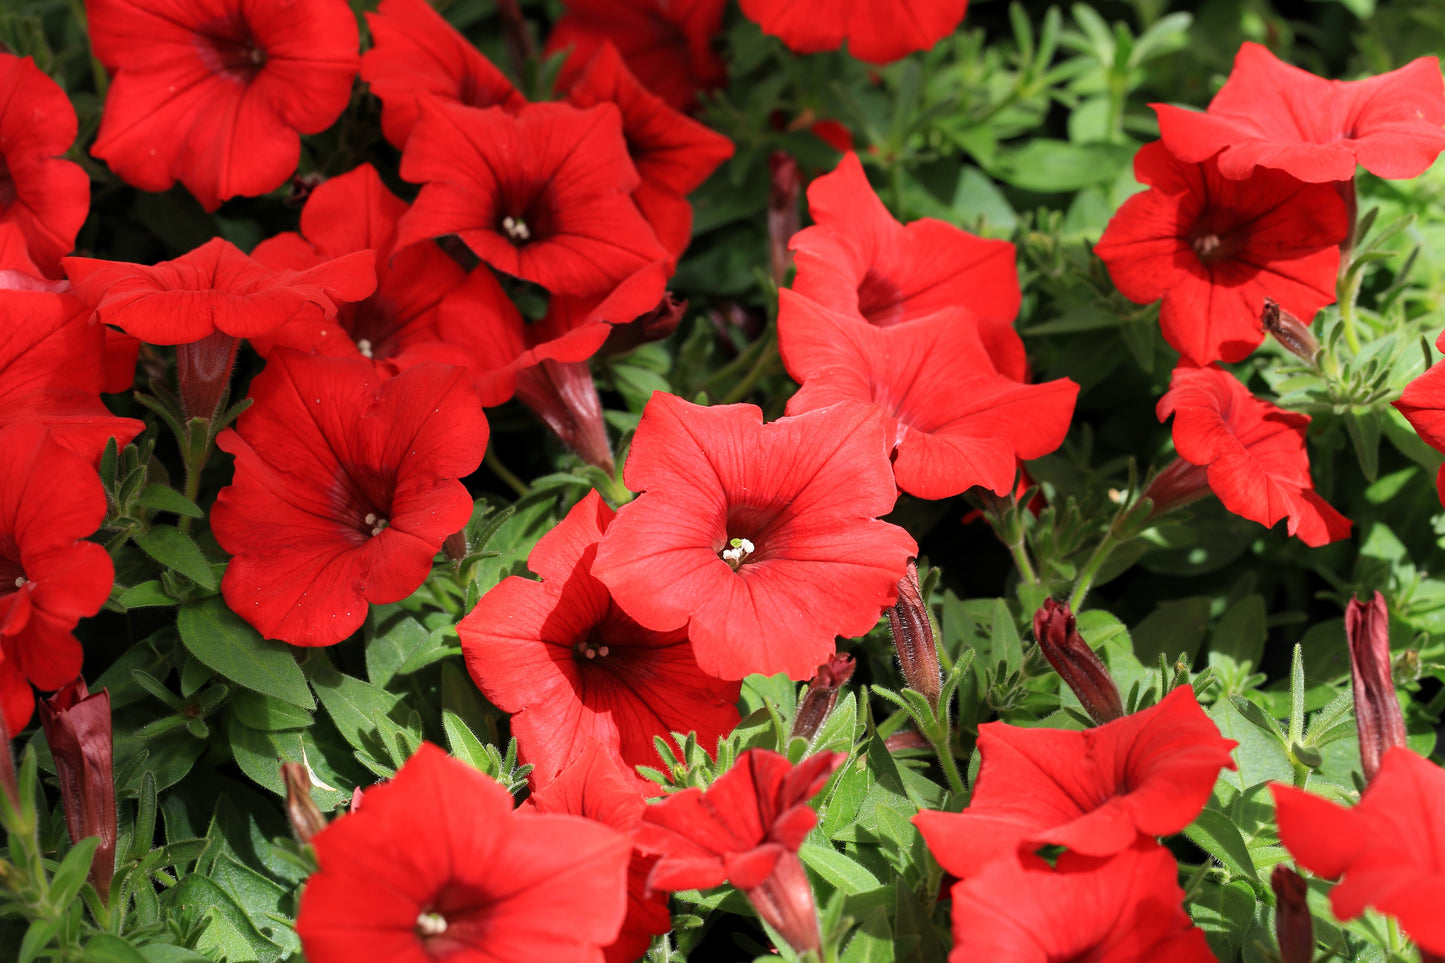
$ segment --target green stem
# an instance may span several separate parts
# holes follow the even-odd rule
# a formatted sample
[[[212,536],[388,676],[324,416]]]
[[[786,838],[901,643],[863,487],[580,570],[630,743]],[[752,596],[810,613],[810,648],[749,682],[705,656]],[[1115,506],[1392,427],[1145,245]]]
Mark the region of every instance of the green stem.
[[[212,449],[214,440],[209,422],[205,422],[203,427],[197,424],[201,419],[192,419],[188,426],[188,436],[180,440],[185,450],[185,477],[184,496],[193,504],[197,504],[204,465]],[[188,516],[181,516],[178,525],[180,531],[184,534],[189,534],[193,519]],[[204,430],[206,438],[203,444],[198,447],[193,444],[194,440],[189,434],[198,430]]]
[[[749,371],[718,404],[731,404],[739,402],[747,396],[756,384],[778,358],[776,334],[771,331],[759,341],[761,346]]]
[[[1008,542],[1009,550],[1021,575],[1028,584],[1035,585],[1040,581],[1029,557],[1022,532],[1020,532],[1017,540]]]
[[[1354,323],[1355,303],[1359,294],[1363,276],[1363,271],[1353,271],[1346,275],[1339,302],[1341,323],[1343,327],[1345,340],[1353,354],[1358,355],[1361,345]]]
[[[1111,526],[1090,557],[1076,582],[1069,604],[1071,611],[1078,612],[1102,566],[1117,544],[1114,530]]]
[[[941,766],[948,781],[951,791],[960,798],[967,793],[967,789],[952,753],[946,731],[941,741],[930,738],[934,749],[940,760]]]
[[[493,448],[489,447],[484,457],[483,463],[519,496],[527,495],[529,489],[526,484],[503,464]]]

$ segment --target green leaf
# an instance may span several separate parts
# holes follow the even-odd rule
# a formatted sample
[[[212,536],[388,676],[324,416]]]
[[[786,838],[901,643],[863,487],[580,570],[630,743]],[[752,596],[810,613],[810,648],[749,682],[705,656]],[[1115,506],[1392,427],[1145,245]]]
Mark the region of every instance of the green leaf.
[[[408,614],[388,619],[385,625],[380,626],[366,644],[366,665],[368,678],[374,685],[385,686],[399,673],[408,673],[446,656],[453,650],[441,642],[442,633],[430,630]]]
[[[1229,607],[1221,618],[1211,640],[1210,649],[1212,653],[1217,652],[1228,656],[1237,663],[1248,662],[1256,668],[1260,663],[1267,635],[1267,613],[1263,597],[1252,593]]]
[[[92,938],[86,945],[83,952],[83,958],[94,963],[148,963],[147,958],[125,940],[111,934],[101,934]]]
[[[53,874],[50,884],[49,901],[56,906],[65,906],[75,899],[84,883],[90,868],[95,851],[100,842],[99,837],[85,837],[69,851]]]
[[[191,538],[173,526],[152,526],[149,532],[133,532],[132,537],[141,548],[157,562],[180,573],[207,590],[214,591],[218,586],[209,563]]]
[[[125,609],[159,606],[175,606],[179,602],[165,591],[160,581],[150,580],[133,586],[122,593],[115,601]]]
[[[1156,663],[1161,655],[1171,662],[1183,651],[1193,660],[1202,642],[1209,623],[1211,600],[1205,595],[1159,603],[1150,614],[1133,629],[1134,654],[1144,665]]]
[[[1343,419],[1363,474],[1367,481],[1373,482],[1378,478],[1379,468],[1379,445],[1381,434],[1381,421],[1379,413],[1372,409],[1363,409],[1355,408],[1347,412]]]
[[[805,842],[798,853],[803,862],[834,887],[849,895],[875,889],[883,885],[881,881],[847,856],[828,846]]]
[[[307,669],[318,698],[343,737],[353,746],[367,752],[372,752],[370,741],[366,737],[381,730],[400,697],[357,678],[345,675],[333,667],[323,653],[315,652],[308,661]]]
[[[1085,187],[1111,183],[1128,165],[1134,150],[1127,146],[1101,143],[1082,145],[1060,140],[1035,138],[1019,149],[1001,152],[992,174],[997,178],[1017,188],[1047,194],[1073,192]]]
[[[271,696],[304,709],[313,709],[316,704],[306,684],[306,677],[296,662],[289,647],[283,643],[262,638],[258,632],[228,608],[220,597],[213,597],[182,606],[178,619],[179,632],[186,649],[199,660],[224,677],[261,694]]]
[[[1234,875],[1242,875],[1258,881],[1258,874],[1242,835],[1239,830],[1227,816],[1217,810],[1206,808],[1184,832],[1187,837],[1228,868]]]
[[[995,599],[993,607],[991,634],[991,658],[993,662],[1004,661],[1007,674],[1017,671],[1022,666],[1022,646],[1012,614],[1003,599]]]
[[[890,963],[894,960],[893,935],[888,923],[888,915],[886,909],[879,907],[868,913],[853,932],[843,950],[840,963]]]
[[[207,958],[183,947],[166,944],[151,944],[141,948],[140,952],[148,963],[209,963]]]
[[[238,691],[231,702],[231,708],[239,721],[256,730],[268,731],[307,728],[313,723],[311,713],[278,699],[247,690]]]
[[[196,504],[168,486],[157,484],[151,484],[145,488],[139,497],[140,504],[146,507],[192,518],[200,518],[204,516],[203,512]]]
[[[15,963],[31,963],[50,943],[59,930],[63,920],[56,919],[46,921],[38,920],[31,922],[22,940]]]

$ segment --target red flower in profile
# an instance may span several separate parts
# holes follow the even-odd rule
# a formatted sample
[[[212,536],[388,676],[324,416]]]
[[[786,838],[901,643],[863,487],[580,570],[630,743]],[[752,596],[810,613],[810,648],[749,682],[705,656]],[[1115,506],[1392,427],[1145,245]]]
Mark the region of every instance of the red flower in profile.
[[[36,66],[33,60],[0,52],[0,224],[15,224],[22,233],[31,258],[48,274],[58,273],[59,259],[74,248],[75,237],[88,215],[90,197],[89,178],[79,165],[60,157],[69,149],[77,133],[77,117],[65,92]]]
[[[711,47],[721,30],[725,0],[563,0],[567,12],[555,25],[544,50],[549,55],[571,50],[559,80],[563,87],[569,86],[603,43],[612,43],[622,55],[632,75],[677,110],[689,110],[699,93],[719,88],[727,81],[726,67]]]
[[[1332,185],[1309,185],[1279,171],[1261,171],[1242,181],[1225,178],[1212,158],[1199,165],[1178,160],[1160,141],[1142,147],[1135,157],[1135,177],[1152,188],[1128,199],[1111,220],[1095,250],[1104,261],[1116,286],[1127,298],[1142,305],[1163,297],[1159,318],[1166,341],[1194,364],[1241,360],[1254,350],[1266,336],[1260,318],[1267,297],[1308,323],[1318,309],[1335,301],[1340,246],[1350,227],[1344,202]]]
[[[30,683],[44,690],[56,690],[80,676],[82,648],[72,633],[80,618],[96,614],[109,596],[115,575],[111,558],[101,545],[83,540],[97,530],[106,517],[106,493],[92,465],[59,445],[42,424],[0,426],[0,705],[8,732],[19,733],[30,720],[34,705]]]
[[[1335,915],[1342,920],[1354,919],[1368,907],[1398,919],[1402,927],[1421,948],[1435,955],[1445,955],[1445,918],[1439,911],[1445,888],[1445,770],[1402,746],[1386,751],[1377,775],[1367,786],[1357,807],[1344,807],[1292,787],[1272,784],[1281,843],[1303,867],[1325,878],[1344,878],[1329,894]]]
[[[1153,963],[1160,960],[1182,963],[1212,963],[1216,961],[1202,930],[1195,927],[1182,905],[1185,895],[1178,882],[1178,866],[1169,852],[1152,841],[1141,840],[1111,858],[1103,859],[1068,852],[1059,856],[1054,869],[1037,857],[995,860],[977,876],[955,884],[952,889],[954,946],[948,959],[953,963],[981,960],[1006,960],[1010,963],[1068,963],[1085,960],[1113,963]]]
[[[363,792],[360,808],[337,819],[313,838],[318,866],[302,893],[296,928],[310,963],[431,963],[443,959],[484,959],[492,963],[531,963],[536,960],[589,963],[602,960],[599,948],[614,941],[625,912],[625,875],[631,848],[627,837],[600,823],[571,815],[514,811],[512,798],[500,784],[427,742],[390,781]],[[558,893],[566,893],[565,906],[559,908]]]
[[[282,185],[296,169],[300,154],[300,134],[320,133],[334,122],[347,105],[358,66],[358,31],[355,17],[344,0],[213,0],[207,3],[158,0],[86,0],[91,50],[112,75],[93,155],[105,161],[126,182],[149,191],[166,190],[179,179],[208,211],[233,195],[256,196]]]
[[[668,256],[629,195],[640,183],[628,155],[617,107],[606,103],[585,111],[555,103],[526,105],[515,117],[498,108],[479,110],[428,98],[402,159],[401,176],[424,186],[412,207],[401,219],[397,247],[454,232],[482,259],[498,270],[545,286],[552,293],[573,296],[598,296],[652,261]]]
[[[918,51],[928,49],[955,30],[965,15],[968,0],[841,0],[741,0],[742,14],[758,24],[764,33],[780,38],[793,52],[807,54],[836,50],[846,41],[850,55],[867,63],[887,64]]]
[[[702,745],[711,745],[737,725],[739,686],[707,676],[698,668],[685,628],[660,633],[644,628],[622,611],[591,572],[598,544],[615,516],[594,490],[534,546],[527,563],[543,582],[512,575],[487,592],[457,627],[471,676],[494,706],[512,714],[511,727],[523,762],[534,765],[534,784],[545,785],[590,744],[616,754],[629,767],[659,764],[653,738],[695,730]]]
[[[1439,451],[1445,452],[1445,364],[1436,364],[1407,384],[1400,399],[1392,403],[1404,416],[1423,441]],[[1441,499],[1445,504],[1445,465],[1437,474],[1437,490]],[[1441,334],[1436,343],[1438,349],[1445,341],[1445,334]]]
[[[265,357],[277,345],[335,357],[365,358],[394,372],[425,360],[464,364],[462,353],[444,347],[436,325],[439,304],[444,296],[463,282],[465,271],[433,242],[422,242],[400,250],[395,250],[396,224],[409,206],[389,191],[370,164],[366,164],[322,184],[311,193],[300,216],[301,234],[288,232],[261,242],[251,255],[257,261],[275,269],[304,272],[329,260],[362,251],[373,251],[377,290],[363,300],[339,306],[330,319],[318,303],[267,334],[251,338],[254,347]]]
[[[151,266],[78,257],[65,258],[63,263],[78,297],[90,304],[102,322],[115,325],[146,342],[159,345],[190,344],[218,331],[238,338],[264,335],[312,307],[334,317],[337,302],[354,301],[368,296],[375,288],[372,252],[358,252],[299,271],[273,269],[247,256],[225,239],[215,238],[179,258]]]
[[[814,225],[794,235],[791,244],[797,266],[794,291],[843,314],[859,314],[876,326],[887,327],[922,318],[946,308],[964,307],[971,313],[997,370],[1016,381],[1026,380],[1027,364],[1023,343],[1012,327],[1021,301],[1012,243],[979,238],[942,221],[926,217],[903,226],[892,217],[872,189],[855,154],[847,154],[833,173],[814,180],[806,192]]]
[[[999,722],[980,725],[978,746],[983,760],[968,807],[961,815],[923,810],[913,819],[935,856],[947,871],[968,880],[994,860],[1012,861],[1011,853],[1030,853],[1045,845],[1058,845],[1082,856],[1101,857],[1123,852],[1143,838],[1175,834],[1194,820],[1209,798],[1221,768],[1236,768],[1230,754],[1236,743],[1225,738],[1199,706],[1190,687],[1182,685],[1155,706],[1086,731],[1023,728]]]
[[[1352,525],[1313,490],[1305,438],[1310,416],[1285,410],[1256,397],[1230,373],[1216,367],[1197,368],[1186,362],[1174,369],[1170,388],[1156,406],[1160,422],[1173,415],[1172,435],[1180,460],[1156,477],[1148,493],[1160,510],[1181,502],[1207,486],[1231,512],[1269,527],[1288,518],[1287,531],[1314,548],[1348,536]]]
[[[388,379],[366,362],[308,356],[279,348],[250,386],[254,405],[216,440],[219,447],[236,456],[234,482],[220,492],[210,519],[217,542],[232,556],[221,585],[228,605],[267,637],[307,646],[328,645],[346,638],[364,622],[368,603],[385,604],[403,599],[423,583],[445,538],[466,526],[473,502],[459,479],[478,468],[487,444],[487,425],[461,367],[421,364]]]
[[[619,831],[630,838],[649,806],[633,781],[618,768],[613,756],[594,743],[590,743],[577,758],[544,788],[533,792],[519,808],[521,812],[572,814],[590,819]],[[658,857],[644,855],[634,850],[628,865],[627,882],[627,913],[617,940],[604,948],[605,963],[633,963],[645,955],[653,937],[668,932],[672,926],[666,891],[650,891],[646,882]]]
[[[1079,386],[1066,378],[1040,385],[1023,384],[997,373],[971,318],[960,310],[943,310],[920,321],[885,330],[836,313],[786,289],[781,294],[778,323],[780,352],[789,374],[803,386],[787,403],[790,416],[844,401],[870,402],[882,409],[895,449],[893,467],[899,489],[922,498],[948,498],[978,484],[1005,496],[1013,489],[1020,459],[1039,458],[1057,449],[1067,434]]]
[[[1357,164],[1385,179],[1413,178],[1426,170],[1445,147],[1445,88],[1437,57],[1422,57],[1395,71],[1356,82],[1329,81],[1279,61],[1267,48],[1253,42],[1241,45],[1229,78],[1203,113],[1155,103],[1162,137],[1171,152],[1183,161],[1196,164],[1217,155],[1218,170],[1226,178],[1247,179],[1257,166],[1283,171],[1305,182],[1321,183],[1352,180]]]
[[[876,519],[892,509],[896,496],[882,414],[872,405],[839,405],[763,425],[761,410],[751,405],[699,407],[658,391],[645,408],[624,469],[625,483],[641,497],[622,507],[599,548],[593,570],[625,612],[646,627],[663,632],[687,626],[700,667],[709,674],[736,680],[756,671],[805,681],[835,651],[835,637],[865,634],[894,599],[908,559],[917,556],[916,544],[904,529]]]
[[[382,125],[385,138],[398,149],[403,149],[419,117],[419,99],[424,95],[477,108],[501,106],[515,111],[527,102],[504,75],[425,0],[383,0],[376,11],[364,14],[372,36],[372,47],[361,58],[361,77],[382,102]]]

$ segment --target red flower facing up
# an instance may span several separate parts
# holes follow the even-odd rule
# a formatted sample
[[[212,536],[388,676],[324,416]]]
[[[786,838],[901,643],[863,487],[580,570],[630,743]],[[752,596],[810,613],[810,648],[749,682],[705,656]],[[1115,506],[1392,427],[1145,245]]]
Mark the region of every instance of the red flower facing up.
[[[922,498],[948,498],[978,484],[1004,496],[1014,488],[1018,459],[1038,458],[1057,449],[1067,433],[1079,386],[1064,378],[1041,385],[1023,384],[997,373],[971,318],[960,310],[945,310],[916,322],[884,330],[839,314],[793,292],[783,290],[778,319],[780,352],[788,373],[803,386],[787,403],[790,416],[844,401],[866,401],[881,407],[896,449],[893,466],[899,489]]]
[[[1382,178],[1413,178],[1427,169],[1445,146],[1445,89],[1437,57],[1422,57],[1395,71],[1356,82],[1328,81],[1278,60],[1267,48],[1255,43],[1242,44],[1229,77],[1204,114],[1162,104],[1154,105],[1164,143],[1183,161],[1197,163],[1215,156],[1224,178],[1247,179],[1257,166],[1279,170],[1312,184],[1353,179],[1357,163]]]
[[[545,788],[534,791],[518,812],[561,813],[584,817],[613,828],[630,838],[649,806],[634,782],[618,768],[612,756],[595,743],[590,743],[576,760],[571,763]],[[645,955],[654,936],[668,932],[672,926],[666,891],[647,889],[647,879],[658,858],[634,851],[628,865],[627,882],[627,913],[616,941],[604,948],[606,963],[633,963]]]
[[[1052,869],[1040,858],[996,860],[977,876],[952,887],[954,946],[949,957],[951,963],[985,960],[1006,960],[1010,963],[1072,963],[1086,960],[1113,963],[1153,963],[1160,960],[1182,963],[1216,963],[1203,931],[1195,927],[1182,905],[1185,895],[1178,882],[1178,866],[1168,851],[1154,842],[1141,840],[1108,860],[1064,852]]]
[[[398,149],[404,148],[419,116],[419,97],[425,93],[442,100],[480,108],[499,106],[515,111],[527,102],[504,75],[425,0],[383,0],[376,11],[364,14],[372,35],[372,47],[361,58],[361,77],[382,102],[382,125],[385,138]]]
[[[1266,336],[1260,318],[1267,297],[1307,323],[1319,308],[1334,302],[1340,245],[1350,228],[1345,204],[1332,184],[1307,184],[1279,171],[1261,171],[1241,182],[1223,177],[1213,158],[1201,164],[1181,162],[1159,141],[1141,147],[1135,159],[1135,177],[1152,188],[1128,199],[1111,220],[1095,250],[1104,261],[1116,286],[1127,298],[1142,305],[1163,297],[1159,318],[1167,342],[1195,364],[1243,360]]]
[[[1386,752],[1377,775],[1367,786],[1358,805],[1349,809],[1294,788],[1277,784],[1271,786],[1275,798],[1280,840],[1300,865],[1325,878],[1344,878],[1330,893],[1332,907],[1339,920],[1355,919],[1369,906],[1395,919],[1421,948],[1435,955],[1445,955],[1445,917],[1438,911],[1445,894],[1445,773],[1440,767],[1405,748],[1395,747]]]
[[[216,440],[219,447],[236,456],[234,481],[219,494],[211,519],[216,541],[233,556],[221,584],[228,605],[266,636],[298,645],[328,645],[346,638],[364,622],[368,604],[400,601],[422,584],[444,539],[466,526],[473,502],[459,479],[479,467],[487,442],[487,425],[461,367],[421,364],[387,380],[370,364],[344,359],[318,358],[279,348],[250,386],[254,405]]]
[[[1172,437],[1181,461],[1159,474],[1148,493],[1160,509],[1186,497],[1177,493],[1202,489],[1205,483],[1231,512],[1269,527],[1287,518],[1287,532],[1314,548],[1348,536],[1352,525],[1313,490],[1305,439],[1310,416],[1284,410],[1255,396],[1231,374],[1216,367],[1198,368],[1182,362],[1173,373],[1170,390],[1158,401],[1157,415],[1162,422],[1173,414]]]
[[[699,407],[658,391],[645,408],[623,473],[627,486],[642,495],[622,508],[601,544],[592,570],[626,612],[647,628],[666,632],[686,625],[704,673],[736,680],[756,671],[805,681],[835,650],[835,637],[863,635],[896,598],[897,583],[918,548],[906,530],[876,519],[892,509],[896,496],[882,414],[868,405],[839,405],[763,425],[761,410],[751,405]]]
[[[179,179],[209,211],[231,196],[257,196],[283,184],[296,168],[300,154],[300,134],[320,133],[335,121],[347,105],[358,66],[358,32],[355,18],[345,0],[179,0],[86,0],[86,10],[93,54],[113,73],[93,153],[126,182],[149,191],[166,190]]]
[[[252,344],[263,356],[279,345],[319,354],[370,360],[392,373],[425,360],[465,364],[462,354],[443,345],[437,327],[438,305],[444,296],[463,282],[465,271],[433,242],[422,242],[400,250],[395,249],[396,224],[409,206],[389,191],[369,163],[317,186],[308,199],[300,217],[301,234],[285,233],[261,242],[252,253],[256,261],[279,270],[305,271],[332,259],[362,251],[375,251],[376,293],[356,303],[343,305],[328,320],[321,304],[297,313],[291,320],[267,334],[252,338]]]
[[[1099,857],[1124,852],[1144,837],[1174,835],[1194,820],[1209,798],[1221,768],[1236,768],[1230,754],[1237,743],[1221,737],[1218,729],[1199,706],[1189,686],[1181,686],[1155,706],[1089,730],[1024,729],[999,722],[981,725],[978,743],[982,764],[968,809],[959,815],[923,810],[913,820],[944,869],[965,880],[982,871],[987,864],[1015,852],[1027,854],[1045,845],[1058,845],[1083,856]]]
[[[793,52],[807,54],[836,50],[846,41],[851,56],[872,64],[887,64],[920,50],[927,50],[958,27],[965,14],[968,0],[841,0],[741,0],[742,13],[760,26],[764,33],[780,38]]]
[[[640,180],[628,155],[617,107],[606,103],[585,111],[555,103],[527,105],[515,117],[499,108],[481,110],[425,98],[419,122],[401,161],[402,177],[424,185],[410,211],[401,219],[397,247],[454,232],[482,259],[498,270],[542,285],[555,294],[586,297],[602,294],[632,273],[668,255],[630,197]]]
[[[336,312],[336,303],[363,299],[376,288],[370,251],[357,252],[301,271],[273,269],[247,256],[225,239],[217,238],[176,259],[151,266],[78,257],[65,258],[63,263],[77,295],[94,309],[102,322],[115,325],[146,342],[159,345],[190,344],[218,331],[237,338],[263,335],[313,307],[332,318]]]
[[[692,210],[685,196],[700,186],[734,151],[731,140],[680,113],[649,91],[629,72],[620,54],[610,42],[604,42],[566,94],[570,103],[582,109],[610,101],[619,107],[629,154],[642,181],[631,196],[671,255],[679,257],[691,238]]]
[[[106,515],[106,494],[93,466],[55,442],[43,425],[25,424],[0,427],[0,705],[8,732],[19,733],[29,721],[34,707],[30,683],[44,690],[57,690],[80,675],[83,651],[72,633],[80,618],[96,614],[107,599],[114,579],[113,561],[101,545],[83,540],[100,526]]]
[[[616,606],[604,585],[590,573],[598,545],[615,515],[594,490],[533,548],[527,563],[544,581],[509,576],[485,595],[457,627],[470,673],[489,700],[501,710],[512,713],[511,727],[523,762],[534,765],[534,784],[545,785],[590,744],[617,754],[628,767],[659,764],[653,737],[695,730],[702,745],[712,745],[738,723],[739,684],[718,681],[699,670],[685,628],[661,633],[643,628]]]
[[[1391,403],[1400,411],[1422,439],[1437,450],[1445,453],[1445,364],[1435,364],[1408,384],[1405,388],[1400,399]],[[1445,504],[1445,465],[1437,474],[1437,490],[1441,499]],[[1436,340],[1437,349],[1445,340],[1445,333]]]
[[[73,250],[76,236],[88,213],[90,196],[89,178],[79,165],[61,158],[77,136],[77,116],[64,91],[35,65],[32,59],[0,52],[0,224],[18,225],[32,258],[49,274],[58,274],[59,258]]]
[[[798,270],[792,289],[831,309],[846,314],[859,314],[876,326],[887,327],[922,318],[946,308],[965,307],[972,315],[997,370],[1018,382],[1028,376],[1024,345],[1012,326],[1021,302],[1012,243],[978,238],[942,221],[926,218],[903,225],[892,217],[872,189],[855,154],[847,154],[833,173],[812,181],[806,194],[815,225],[794,235],[791,244]]]
[[[692,108],[698,93],[722,87],[727,79],[726,67],[711,46],[721,29],[726,0],[563,0],[568,13],[556,23],[545,47],[546,55],[571,50],[559,79],[563,87],[569,86],[602,44],[611,43],[619,50],[633,75],[676,110]]]
[[[360,808],[336,820],[313,838],[319,870],[310,877],[302,894],[296,928],[310,963],[436,963],[441,960],[525,963],[543,959],[560,963],[603,963],[600,948],[615,940],[626,909],[625,875],[631,849],[628,838],[603,824],[573,815],[514,811],[512,797],[496,782],[428,742],[389,781],[365,791]]]

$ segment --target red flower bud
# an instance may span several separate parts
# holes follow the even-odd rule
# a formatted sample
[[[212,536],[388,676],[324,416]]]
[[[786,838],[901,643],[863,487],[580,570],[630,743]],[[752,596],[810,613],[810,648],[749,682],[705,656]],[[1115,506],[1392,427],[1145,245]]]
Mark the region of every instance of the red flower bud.
[[[796,160],[786,152],[776,151],[769,156],[771,187],[767,212],[771,274],[777,284],[782,285],[792,263],[789,242],[801,225],[797,202],[801,186],[801,174]]]
[[[1281,963],[1311,963],[1314,955],[1314,942],[1312,918],[1306,899],[1307,888],[1304,879],[1296,872],[1279,863],[1275,868],[1271,877],[1271,884],[1276,900],[1276,930],[1280,953]]]
[[[1345,609],[1345,627],[1350,649],[1354,698],[1362,766],[1366,782],[1373,780],[1385,752],[1392,747],[1406,745],[1406,731],[1391,672],[1387,608],[1383,596],[1377,591],[1370,603],[1363,603],[1353,597]]]
[[[228,387],[240,339],[220,330],[216,330],[197,341],[177,345],[177,377],[183,411],[187,418],[213,419],[216,415],[223,395]]]
[[[1297,317],[1283,308],[1272,298],[1266,297],[1261,315],[1261,322],[1264,329],[1289,351],[1313,367],[1321,346],[1308,326]]]
[[[831,656],[829,661],[819,666],[795,715],[791,735],[811,740],[836,704],[839,690],[850,680],[855,668],[853,656],[844,654]]]
[[[778,932],[791,947],[801,955],[810,952],[821,958],[820,929],[813,892],[802,862],[796,852],[784,851],[779,855],[771,873],[760,884],[742,891],[760,917]]]
[[[108,902],[110,885],[114,873],[117,821],[113,772],[113,751],[110,701],[107,689],[97,694],[89,694],[83,679],[78,678],[39,703],[41,723],[55,763],[68,832],[73,843],[95,835],[102,840],[94,855],[89,877],[103,901]]]
[[[1153,479],[1145,493],[1145,497],[1151,500],[1153,507],[1151,517],[1156,517],[1212,494],[1208,483],[1207,466],[1195,465],[1178,457]]]
[[[629,322],[614,325],[598,354],[599,357],[610,357],[627,353],[643,344],[665,339],[673,333],[685,314],[688,304],[687,300],[678,300],[672,291],[667,291],[653,310]]]
[[[314,836],[327,826],[327,822],[310,795],[312,780],[306,766],[295,762],[281,762],[281,771],[287,794],[286,811],[293,831],[302,844],[308,844]]]
[[[908,686],[921,693],[936,707],[941,690],[941,678],[935,641],[927,606],[921,595],[916,560],[910,559],[907,570],[898,584],[898,598],[896,603],[887,613],[901,669]]]
[[[1045,657],[1079,699],[1088,715],[1099,725],[1124,717],[1124,712],[1118,688],[1101,660],[1077,631],[1075,618],[1068,605],[1047,598],[1043,606],[1034,615],[1033,622],[1035,637]]]

